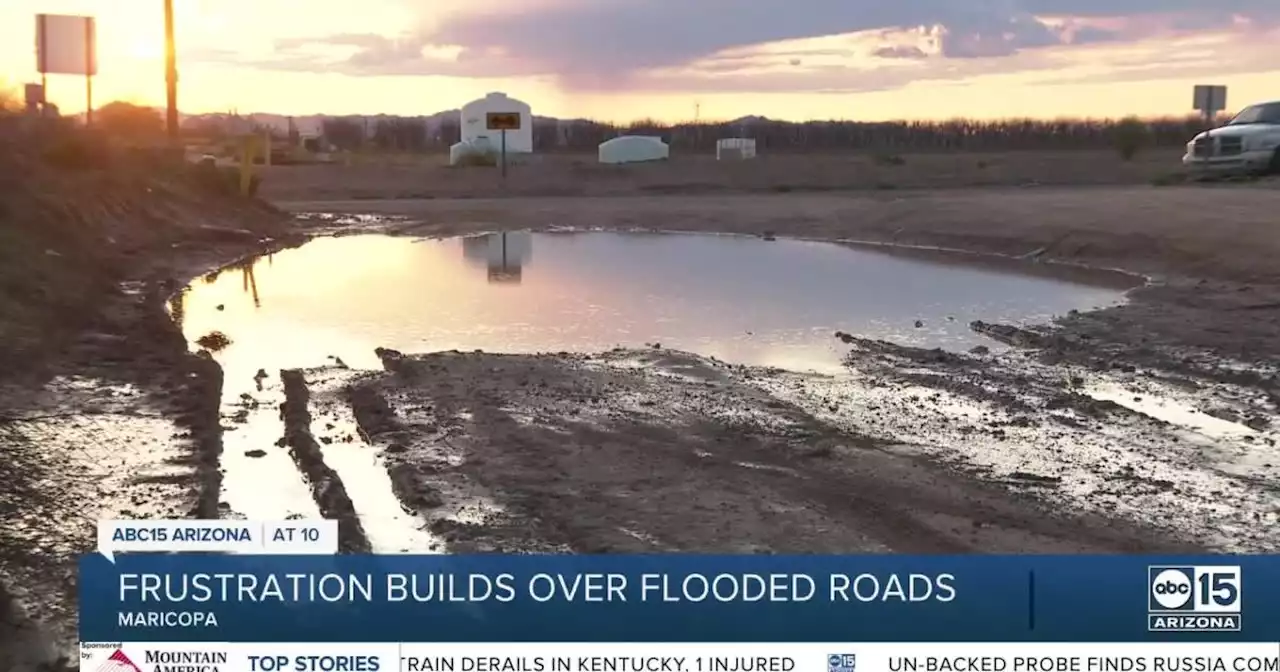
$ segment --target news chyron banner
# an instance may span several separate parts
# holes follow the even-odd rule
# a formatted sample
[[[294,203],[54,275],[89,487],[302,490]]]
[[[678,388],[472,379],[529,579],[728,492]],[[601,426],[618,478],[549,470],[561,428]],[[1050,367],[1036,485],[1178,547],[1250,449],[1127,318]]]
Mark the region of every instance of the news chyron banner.
[[[337,530],[326,521],[235,522],[183,524],[139,534],[139,520],[99,534],[100,552],[80,560],[81,670],[96,672],[883,672],[1280,672],[1280,556],[833,556],[566,555],[394,556],[337,555]],[[155,555],[157,545],[182,552]]]

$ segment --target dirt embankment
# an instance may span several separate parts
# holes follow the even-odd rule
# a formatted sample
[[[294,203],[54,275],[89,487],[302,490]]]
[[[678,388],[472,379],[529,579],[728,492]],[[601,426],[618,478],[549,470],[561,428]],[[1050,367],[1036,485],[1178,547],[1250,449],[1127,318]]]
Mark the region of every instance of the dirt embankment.
[[[896,190],[992,187],[1144,185],[1170,180],[1179,170],[1179,152],[1159,149],[1124,162],[1114,151],[1082,150],[1075,151],[963,152],[884,154],[854,152],[766,154],[749,161],[717,161],[713,155],[675,155],[669,160],[650,164],[602,165],[594,154],[537,154],[511,166],[505,183],[493,167],[448,167],[446,157],[427,155],[406,161],[371,158],[350,165],[280,166],[266,169],[262,195],[274,201],[431,198],[480,198],[498,196],[651,196],[852,192],[891,192]]]
[[[199,272],[291,237],[292,221],[266,204],[238,197],[227,175],[190,166],[159,151],[121,149],[96,136],[61,125],[30,125],[30,120],[0,116],[0,483],[0,665],[4,669],[24,669],[57,660],[75,640],[75,564],[78,554],[92,550],[96,520],[124,517],[217,516],[220,370],[211,360],[190,355],[184,337],[164,311],[167,297]]]

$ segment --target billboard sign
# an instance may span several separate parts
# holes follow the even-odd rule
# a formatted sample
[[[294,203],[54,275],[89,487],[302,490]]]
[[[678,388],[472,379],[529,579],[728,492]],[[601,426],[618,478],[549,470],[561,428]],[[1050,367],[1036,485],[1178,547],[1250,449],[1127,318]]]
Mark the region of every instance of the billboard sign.
[[[94,17],[66,15],[40,14],[36,16],[36,37],[37,71],[42,74],[66,74],[92,76],[97,74],[96,39],[96,27]]]
[[[1213,115],[1226,109],[1226,103],[1227,87],[1219,85],[1195,85],[1194,92],[1193,109],[1209,115]]]

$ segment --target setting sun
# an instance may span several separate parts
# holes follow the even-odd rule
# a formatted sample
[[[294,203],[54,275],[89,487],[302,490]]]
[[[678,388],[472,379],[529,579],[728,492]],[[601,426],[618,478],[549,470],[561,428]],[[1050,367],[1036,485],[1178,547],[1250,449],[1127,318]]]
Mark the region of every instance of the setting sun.
[[[134,40],[128,44],[126,52],[129,58],[133,59],[146,61],[163,59],[164,53],[163,43],[158,43],[151,40]]]

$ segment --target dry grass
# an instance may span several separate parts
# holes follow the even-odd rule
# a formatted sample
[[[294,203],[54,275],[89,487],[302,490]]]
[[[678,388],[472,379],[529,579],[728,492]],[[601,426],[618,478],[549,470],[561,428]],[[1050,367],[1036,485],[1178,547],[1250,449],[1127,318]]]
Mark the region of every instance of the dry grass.
[[[710,155],[678,155],[662,163],[612,166],[599,164],[594,154],[539,154],[511,167],[504,186],[496,169],[450,169],[444,157],[422,154],[416,163],[401,156],[382,162],[366,156],[350,165],[308,166],[274,166],[264,170],[263,196],[278,201],[398,198],[470,198],[501,195],[544,196],[582,196],[648,194],[784,193],[1050,185],[1144,185],[1159,182],[1180,169],[1180,151],[1164,149],[1140,153],[1128,162],[1109,149],[1054,152],[942,153],[895,154],[847,153],[772,154],[745,161],[717,161]]]

